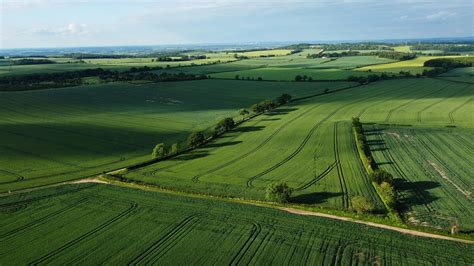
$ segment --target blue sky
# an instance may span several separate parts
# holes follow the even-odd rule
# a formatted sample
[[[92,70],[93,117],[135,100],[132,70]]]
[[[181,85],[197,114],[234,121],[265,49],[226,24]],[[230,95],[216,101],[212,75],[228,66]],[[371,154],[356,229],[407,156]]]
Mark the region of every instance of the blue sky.
[[[307,41],[352,40],[474,36],[474,0],[464,0],[412,0],[379,1],[365,0],[304,0],[277,1],[273,0],[134,0],[0,0],[0,48],[53,47],[127,45],[179,44],[206,43],[242,43],[280,41]]]

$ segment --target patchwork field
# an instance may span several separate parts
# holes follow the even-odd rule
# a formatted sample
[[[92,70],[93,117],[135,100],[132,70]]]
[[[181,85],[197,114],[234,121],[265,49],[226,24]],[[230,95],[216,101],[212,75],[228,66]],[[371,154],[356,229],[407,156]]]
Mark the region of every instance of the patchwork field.
[[[60,63],[52,64],[22,65],[12,65],[0,64],[0,76],[23,75],[37,73],[53,73],[69,71],[74,71],[95,68],[100,68],[112,70],[123,71],[128,70],[132,67],[140,67],[144,66],[153,67],[173,67],[197,65],[205,65],[220,62],[228,62],[237,60],[233,56],[224,54],[210,54],[210,58],[185,61],[162,62],[158,61],[151,61],[156,58],[142,58],[96,59],[84,59],[83,62],[79,62],[75,59],[64,59],[60,60],[52,58],[53,61],[57,61]],[[72,63],[68,63],[69,60]]]
[[[349,121],[354,116],[360,116],[363,121],[389,123],[408,123],[416,125],[451,125],[472,127],[474,123],[472,116],[467,114],[474,113],[474,106],[467,104],[474,94],[474,85],[431,79],[407,79],[379,82],[341,92],[294,102],[246,123],[208,145],[187,154],[140,169],[127,172],[126,177],[158,185],[182,190],[221,195],[256,198],[261,199],[268,184],[278,181],[285,181],[296,190],[297,202],[346,209],[351,208],[351,198],[360,194],[370,198],[376,206],[383,208],[359,160],[351,132]]]
[[[237,112],[240,108],[247,107],[264,99],[273,99],[285,92],[297,97],[320,93],[327,89],[333,90],[354,85],[349,82],[308,84],[268,83],[213,80],[157,83],[136,85],[127,83],[114,83],[35,91],[11,92],[0,92],[0,153],[9,155],[0,157],[0,191],[8,191],[83,177],[150,159],[151,149],[158,143],[163,142],[170,145],[176,141],[182,148],[187,135],[194,130],[213,130],[216,121],[228,116],[238,116]]]
[[[356,70],[365,71],[385,72],[394,73],[398,73],[401,71],[409,72],[412,74],[420,74],[426,69],[432,69],[429,67],[423,67],[424,63],[429,60],[439,58],[454,58],[457,56],[419,56],[414,59],[396,62],[388,64],[384,64],[371,66],[367,66],[356,69]]]
[[[196,265],[223,264],[235,265],[288,264],[328,264],[341,265],[406,264],[469,265],[474,259],[474,246],[445,240],[422,238],[348,222],[290,214],[280,210],[222,201],[194,198],[120,188],[106,185],[83,184],[56,187],[19,195],[0,198],[0,241],[4,244],[0,254],[0,264],[8,264],[13,261],[18,264],[141,264],[192,264]]]
[[[474,159],[471,155],[474,151],[474,131],[454,128],[444,129],[400,127],[391,127],[376,125],[368,127],[371,132],[368,137],[375,160],[385,169],[394,174],[396,178],[396,184],[401,194],[401,200],[407,220],[412,223],[448,229],[457,221],[460,225],[461,230],[468,232],[474,230],[473,214],[474,204],[473,198],[474,182],[472,178],[474,174]]]
[[[263,80],[286,81],[294,81],[297,75],[310,77],[314,80],[346,80],[350,76],[367,76],[371,73],[347,70],[335,69],[320,69],[298,68],[269,67],[267,68],[260,68],[248,70],[234,71],[224,72],[210,75],[214,78],[235,79],[237,76],[240,79],[255,79],[262,78]]]

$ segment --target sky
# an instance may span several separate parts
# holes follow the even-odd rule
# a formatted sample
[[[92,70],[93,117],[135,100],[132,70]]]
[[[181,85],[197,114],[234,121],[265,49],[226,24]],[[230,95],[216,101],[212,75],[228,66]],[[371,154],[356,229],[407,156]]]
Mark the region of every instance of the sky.
[[[100,46],[131,45],[196,44],[283,42],[354,40],[400,39],[442,37],[463,37],[474,36],[474,0],[468,0],[289,0],[285,1],[269,0],[99,0],[0,0],[0,49],[15,48]]]

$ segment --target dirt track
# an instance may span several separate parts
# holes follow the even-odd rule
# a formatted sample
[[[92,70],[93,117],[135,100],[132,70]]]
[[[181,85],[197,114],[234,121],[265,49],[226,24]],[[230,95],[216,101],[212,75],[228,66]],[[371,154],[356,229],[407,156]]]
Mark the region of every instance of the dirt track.
[[[375,227],[398,232],[404,234],[412,235],[414,236],[432,238],[445,240],[454,241],[465,243],[474,244],[474,241],[460,239],[447,236],[440,235],[423,232],[407,229],[381,224],[370,222],[365,221],[357,220],[350,218],[333,215],[322,213],[307,211],[291,208],[286,208],[282,207],[278,209],[280,209],[293,214],[309,216],[314,216],[350,222],[367,225],[368,226]]]

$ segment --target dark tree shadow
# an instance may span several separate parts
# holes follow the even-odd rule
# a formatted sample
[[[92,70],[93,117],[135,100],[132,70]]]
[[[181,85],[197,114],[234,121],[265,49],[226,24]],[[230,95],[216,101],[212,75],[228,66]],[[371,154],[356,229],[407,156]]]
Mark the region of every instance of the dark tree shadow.
[[[262,121],[274,121],[281,120],[281,118],[267,118],[265,119],[260,120]]]
[[[293,111],[298,110],[297,108],[279,108],[267,113],[264,114],[267,116],[275,116],[287,114]]]
[[[431,203],[439,199],[440,198],[435,196],[428,191],[435,188],[442,186],[438,182],[432,181],[421,181],[409,182],[399,178],[394,179],[394,185],[397,191],[401,192],[404,196],[399,199],[399,207],[400,211],[404,211],[408,210],[411,206],[423,205]]]
[[[211,154],[206,151],[200,151],[198,152],[197,152],[186,154],[181,155],[174,158],[171,160],[182,161],[191,160],[193,159],[202,158],[207,156]]]
[[[379,166],[384,165],[391,165],[394,163],[390,161],[386,161],[388,162],[379,162],[375,163]]]
[[[233,132],[246,132],[259,131],[264,129],[266,127],[264,126],[244,126],[242,127],[238,127],[233,130]]]
[[[242,141],[228,141],[230,142],[216,143],[207,144],[206,147],[214,148],[216,147],[220,147],[231,146],[236,145],[242,143]]]
[[[372,135],[376,135],[383,131],[383,129],[377,128],[371,128],[369,129],[364,129],[364,135],[368,136]]]
[[[367,140],[367,144],[370,146],[371,145],[384,145],[385,143],[385,141],[383,140]]]
[[[305,204],[318,204],[326,202],[329,198],[338,197],[342,195],[342,193],[322,192],[312,192],[314,193],[303,194],[295,196],[290,199],[290,202],[294,203]]]

